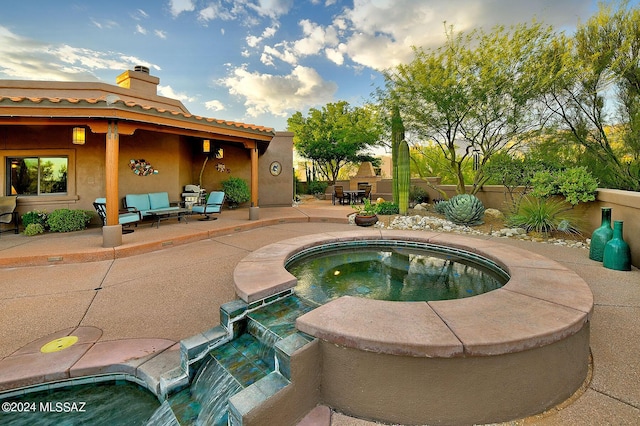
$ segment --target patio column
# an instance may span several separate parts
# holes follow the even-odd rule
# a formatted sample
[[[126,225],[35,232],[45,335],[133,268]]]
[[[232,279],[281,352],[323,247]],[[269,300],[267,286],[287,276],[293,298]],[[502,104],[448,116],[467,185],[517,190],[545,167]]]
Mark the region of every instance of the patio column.
[[[118,214],[119,210],[118,170],[119,150],[119,142],[118,123],[115,121],[109,121],[106,136],[105,165],[106,212],[107,224],[103,228],[103,247],[114,247],[122,244],[122,227],[119,223],[119,218]]]
[[[245,147],[250,150],[251,166],[251,175],[250,184],[251,196],[250,203],[249,220],[257,220],[259,217],[258,194],[259,193],[258,184],[258,149],[257,144],[254,140],[253,142],[245,142]]]

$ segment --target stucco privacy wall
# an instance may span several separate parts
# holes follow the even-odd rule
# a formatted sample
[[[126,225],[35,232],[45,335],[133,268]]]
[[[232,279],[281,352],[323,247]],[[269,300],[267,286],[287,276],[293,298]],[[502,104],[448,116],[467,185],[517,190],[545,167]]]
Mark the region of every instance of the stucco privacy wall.
[[[291,205],[293,197],[293,132],[276,132],[275,136],[272,140],[267,151],[260,157],[259,166],[260,185],[259,186],[259,202],[260,206],[284,206]],[[272,175],[269,168],[274,161],[278,161],[281,166],[281,173],[276,176]]]

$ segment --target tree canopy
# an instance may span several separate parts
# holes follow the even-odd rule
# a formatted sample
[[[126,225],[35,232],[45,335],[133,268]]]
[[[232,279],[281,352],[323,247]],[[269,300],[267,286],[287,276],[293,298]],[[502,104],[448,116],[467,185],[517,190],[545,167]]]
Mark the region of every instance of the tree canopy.
[[[626,9],[626,1],[615,12],[610,5],[601,5],[599,11],[584,24],[580,25],[572,39],[561,34],[547,48],[547,53],[544,59],[548,73],[541,76],[550,82],[549,89],[543,98],[555,126],[549,130],[559,144],[575,143],[580,149],[580,162],[587,166],[605,187],[640,191],[640,9]]]
[[[335,103],[330,103],[319,109],[311,108],[307,116],[298,111],[288,119],[288,130],[294,133],[294,145],[297,151],[304,157],[313,161],[318,172],[331,183],[335,183],[341,168],[347,164],[373,160],[367,150],[379,144],[383,130],[375,108],[367,106],[361,107],[351,107],[345,100]]]
[[[475,172],[471,193],[475,193],[486,180],[483,171],[484,164],[498,151],[511,149],[517,144],[519,136],[539,129],[539,118],[536,113],[535,103],[544,89],[536,77],[544,65],[540,61],[544,52],[543,48],[553,35],[551,29],[538,24],[516,26],[508,30],[498,25],[489,33],[481,31],[454,34],[452,29],[448,28],[446,43],[436,50],[415,49],[415,58],[410,64],[402,64],[385,72],[388,97],[398,103],[406,129],[426,142],[435,142],[457,175],[457,193],[466,193],[466,183],[463,171],[465,162],[471,161],[474,151],[481,153],[480,161]]]

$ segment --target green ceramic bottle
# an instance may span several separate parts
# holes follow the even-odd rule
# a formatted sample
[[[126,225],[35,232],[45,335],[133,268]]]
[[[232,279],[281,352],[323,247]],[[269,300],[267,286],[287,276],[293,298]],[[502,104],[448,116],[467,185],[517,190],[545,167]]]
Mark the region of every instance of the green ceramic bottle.
[[[603,258],[603,267],[610,269],[623,271],[627,271],[631,270],[630,248],[623,238],[623,221],[614,221],[613,237],[605,246]]]
[[[604,249],[606,244],[613,236],[613,230],[611,227],[611,208],[607,207],[603,207],[601,210],[601,226],[592,233],[590,247],[589,257],[590,259],[602,262],[603,260]]]

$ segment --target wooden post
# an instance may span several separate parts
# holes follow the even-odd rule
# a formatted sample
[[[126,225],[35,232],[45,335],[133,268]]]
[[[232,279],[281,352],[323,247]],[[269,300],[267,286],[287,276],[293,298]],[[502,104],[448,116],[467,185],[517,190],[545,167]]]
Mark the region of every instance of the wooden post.
[[[107,199],[106,208],[107,225],[116,225],[119,223],[118,216],[119,207],[118,172],[119,148],[119,138],[117,122],[110,120],[106,136],[105,167],[105,171],[106,201]]]
[[[251,149],[251,207],[258,207],[258,151],[257,144],[254,143],[254,145]]]
[[[114,247],[122,245],[122,227],[119,223],[119,208],[118,171],[119,145],[119,135],[117,122],[113,121],[109,121],[106,134],[105,155],[105,181],[106,203],[106,224],[103,228],[103,247]]]

